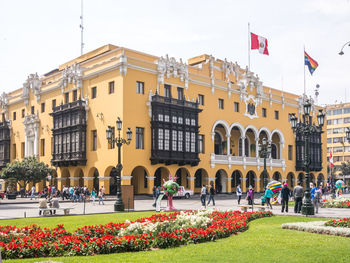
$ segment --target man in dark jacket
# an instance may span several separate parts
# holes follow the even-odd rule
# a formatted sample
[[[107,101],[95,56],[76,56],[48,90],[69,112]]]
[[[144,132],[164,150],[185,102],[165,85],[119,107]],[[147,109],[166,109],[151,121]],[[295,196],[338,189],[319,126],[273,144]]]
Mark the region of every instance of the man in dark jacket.
[[[284,208],[288,214],[288,205],[289,197],[291,196],[291,192],[289,188],[288,187],[287,183],[285,183],[284,186],[281,191],[282,211],[280,212],[284,213]]]
[[[294,210],[295,213],[300,213],[302,204],[302,199],[304,195],[304,190],[302,186],[300,185],[303,183],[299,182],[297,186],[294,188],[293,193],[295,203]]]

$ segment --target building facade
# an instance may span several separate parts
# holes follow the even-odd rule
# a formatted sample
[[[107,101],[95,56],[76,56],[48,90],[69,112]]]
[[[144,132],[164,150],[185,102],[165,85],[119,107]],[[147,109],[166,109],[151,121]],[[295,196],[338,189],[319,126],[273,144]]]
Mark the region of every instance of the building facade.
[[[22,88],[1,96],[2,121],[0,125],[0,165],[29,156],[37,156],[39,160],[51,165],[55,169],[53,182],[61,189],[64,185],[98,187],[104,186],[107,193],[115,193],[115,168],[117,161],[117,149],[106,140],[106,129],[110,126],[115,135],[117,116],[123,121],[122,136],[128,127],[134,132],[131,144],[122,146],[122,184],[133,184],[135,194],[151,194],[154,186],[160,185],[169,173],[177,176],[179,184],[198,192],[203,184],[214,183],[218,192],[231,193],[240,182],[244,191],[251,185],[258,191],[262,191],[266,180],[286,181],[292,188],[298,180],[304,181],[303,163],[304,137],[294,133],[289,122],[290,114],[298,116],[302,113],[302,106],[307,98],[265,87],[258,76],[234,63],[204,55],[189,59],[187,63],[167,57],[158,57],[121,47],[106,45],[64,64],[40,77],[36,74],[29,75]],[[319,183],[327,179],[327,168],[326,134],[314,134],[311,147],[315,152],[311,167],[312,180]],[[268,179],[263,180],[264,160],[259,157],[258,146],[264,137],[271,144],[272,154],[267,160]],[[48,183],[44,181],[36,185],[38,190]],[[313,104],[313,117],[319,109]]]
[[[327,105],[327,116],[326,114],[327,122],[327,144],[328,160],[330,155],[332,151],[334,166],[337,167],[341,166],[341,163],[344,162],[350,161],[350,145],[346,138],[346,130],[350,128],[350,103],[339,103],[341,104]],[[347,182],[350,182],[350,175],[344,175],[338,178],[346,179]],[[335,171],[335,175],[341,173],[340,171]]]

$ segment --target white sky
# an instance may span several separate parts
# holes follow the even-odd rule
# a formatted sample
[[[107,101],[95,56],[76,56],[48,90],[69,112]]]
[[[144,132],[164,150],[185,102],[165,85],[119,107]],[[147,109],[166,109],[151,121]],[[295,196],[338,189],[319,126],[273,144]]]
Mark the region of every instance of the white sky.
[[[129,48],[159,56],[166,55],[186,59],[206,53],[222,59],[226,58],[230,61],[237,62],[243,69],[248,63],[248,38],[247,25],[250,21],[251,32],[268,38],[270,56],[261,55],[256,50],[251,52],[251,69],[257,74],[266,86],[299,94],[303,93],[303,72],[304,68],[303,45],[310,56],[320,64],[311,78],[306,67],[306,81],[307,93],[313,95],[316,84],[320,85],[319,104],[350,101],[350,47],[345,47],[343,56],[338,55],[341,48],[350,38],[350,0],[297,0],[291,1],[275,0],[256,1],[212,0],[131,0],[127,1],[97,0],[84,0],[84,30],[85,53],[108,43]],[[7,92],[20,88],[30,73],[43,74],[80,55],[80,0],[0,0],[0,75],[1,79],[0,92]]]

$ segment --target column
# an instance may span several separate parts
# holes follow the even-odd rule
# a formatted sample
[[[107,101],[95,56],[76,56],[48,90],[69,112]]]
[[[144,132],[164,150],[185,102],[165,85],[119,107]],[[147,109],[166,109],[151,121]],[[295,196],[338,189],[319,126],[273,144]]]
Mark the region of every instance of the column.
[[[83,177],[84,179],[84,186],[85,186],[89,189],[90,193],[93,188],[94,187],[93,184],[94,177]],[[97,192],[99,189],[96,189]]]
[[[242,157],[245,157],[245,137],[242,136],[241,138],[242,142]]]
[[[36,158],[37,157],[39,156],[38,147],[39,142],[38,139],[38,130],[36,126],[34,129],[34,145],[33,149],[34,147],[33,151],[34,149],[33,154]]]
[[[263,192],[264,190],[265,189],[261,188],[261,186],[260,182],[261,178],[254,178],[256,189],[257,192]]]
[[[227,156],[230,156],[231,155],[230,148],[230,134],[228,134],[226,135],[227,141]]]
[[[69,177],[70,181],[70,186],[76,187],[74,186],[79,186],[79,177]]]
[[[121,176],[121,185],[131,185],[131,182],[132,176]],[[135,188],[134,191],[135,193]]]
[[[66,182],[65,178],[59,177],[56,178],[57,182],[57,187],[60,191],[62,190],[64,185],[66,185],[67,187],[65,180]]]
[[[259,152],[258,150],[259,146],[258,148],[259,143],[259,139],[258,138],[255,140],[256,150],[256,157],[258,160],[259,156]]]
[[[195,190],[195,183],[194,185],[195,181],[195,177],[188,177],[190,190],[192,190],[194,194]]]
[[[147,191],[148,194],[152,194],[153,196],[153,190],[155,177],[153,176],[146,176],[148,182],[147,183],[148,186]]]
[[[227,192],[230,193],[232,192],[231,185],[232,177],[228,177],[227,180]]]
[[[241,186],[242,192],[246,192],[247,191],[246,182],[247,178],[243,178],[242,176],[241,181]]]
[[[103,176],[99,176],[99,187],[101,188],[103,186],[105,190],[106,195],[107,194],[110,194],[110,176],[105,177]],[[98,190],[97,188],[96,190]]]

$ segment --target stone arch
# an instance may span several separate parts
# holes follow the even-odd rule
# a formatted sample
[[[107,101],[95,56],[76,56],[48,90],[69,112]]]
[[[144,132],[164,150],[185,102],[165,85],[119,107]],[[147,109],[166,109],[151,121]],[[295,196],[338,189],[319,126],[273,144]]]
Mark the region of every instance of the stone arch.
[[[69,187],[70,186],[72,186],[70,180],[70,173],[68,169],[69,168],[64,167],[62,168],[60,168],[61,173],[61,177],[62,185],[65,185]]]
[[[117,184],[116,180],[117,172],[116,168],[112,166],[113,167],[109,167],[105,170],[105,174],[108,171],[109,183],[109,194],[112,195],[116,195],[117,191]]]
[[[79,181],[74,185],[81,187],[85,186],[84,185],[84,175],[83,170],[79,167],[77,167],[74,171],[74,176],[75,180]],[[76,179],[77,178],[79,179]]]
[[[315,186],[315,177],[314,173],[310,173],[310,183],[313,183]]]
[[[271,133],[269,140],[271,141],[272,140],[272,136],[275,134],[276,134],[278,135],[280,139],[280,143],[283,144],[284,144],[285,141],[283,133],[278,129],[274,129]]]
[[[240,155],[241,151],[240,146],[241,142],[241,138],[244,137],[244,129],[242,125],[238,123],[233,123],[230,128],[229,139],[230,140],[229,144],[230,150],[230,154],[234,156],[242,156]]]
[[[224,127],[226,134],[230,134],[227,132],[230,130],[229,126],[227,122],[223,120],[219,120],[217,121],[216,121],[212,127],[211,136],[212,134],[212,141],[214,141],[215,130],[216,126],[220,125],[220,124]]]
[[[207,184],[208,178],[209,177],[207,171],[205,169],[201,168],[199,169],[197,169],[194,176],[194,185],[195,191],[196,193],[200,193],[201,187],[204,185],[202,184]]]
[[[324,175],[321,173],[319,173],[317,177],[317,185],[318,187],[323,186],[324,179]]]
[[[273,180],[281,182],[282,181],[282,177],[280,173],[281,172],[275,171],[273,174]]]
[[[167,168],[163,167],[158,167],[160,168],[157,168],[154,174],[155,179],[154,180],[154,186],[159,187],[157,186],[162,186],[164,180],[167,181],[169,176],[170,172]]]
[[[287,184],[292,188],[294,188],[295,184],[294,186],[295,179],[294,177],[295,177],[293,172],[289,172],[287,175]]]
[[[92,186],[97,192],[99,189],[99,177],[100,177],[98,169],[95,167],[93,167],[89,169],[88,176],[88,180],[92,180]]]
[[[215,188],[217,193],[226,193],[227,191],[227,180],[228,176],[226,171],[224,169],[220,169],[216,172],[215,177]]]
[[[251,125],[249,125],[245,128],[244,133],[244,137],[246,137],[246,134],[248,130],[252,130],[254,134],[256,140],[257,137],[258,139],[258,130],[255,126]]]
[[[187,168],[182,167],[182,168],[177,169],[176,173],[175,174],[177,178],[177,183],[180,185],[178,186],[183,186],[187,189],[189,189],[189,180],[190,174]]]
[[[300,172],[298,175],[298,183],[301,182],[303,187],[305,188],[306,183],[305,182],[305,177],[304,173]]]
[[[269,182],[269,174],[266,170],[266,176],[263,170],[260,175],[260,180],[259,185],[262,193],[264,191],[266,187]]]
[[[258,137],[260,137],[261,132],[264,131],[266,133],[267,137],[268,140],[270,140],[271,136],[271,132],[270,131],[267,127],[263,127],[261,128],[260,128],[258,133]]]
[[[236,122],[232,124],[231,125],[229,128],[229,134],[230,134],[233,128],[236,127],[238,128],[242,136],[245,134],[245,130],[244,128],[240,123]]]
[[[144,166],[137,166],[132,170],[131,175],[132,176],[131,183],[134,188],[134,194],[147,194],[148,192],[148,178],[149,174],[147,170]]]
[[[240,184],[241,184],[242,177],[242,173],[238,170],[236,170],[232,172],[231,179],[232,177],[231,183],[231,187],[232,191],[236,191],[237,186]]]
[[[246,177],[246,188],[248,192],[249,186],[252,186],[254,190],[255,193],[256,191],[256,182],[255,184],[256,175],[254,171],[251,170],[247,172]]]

